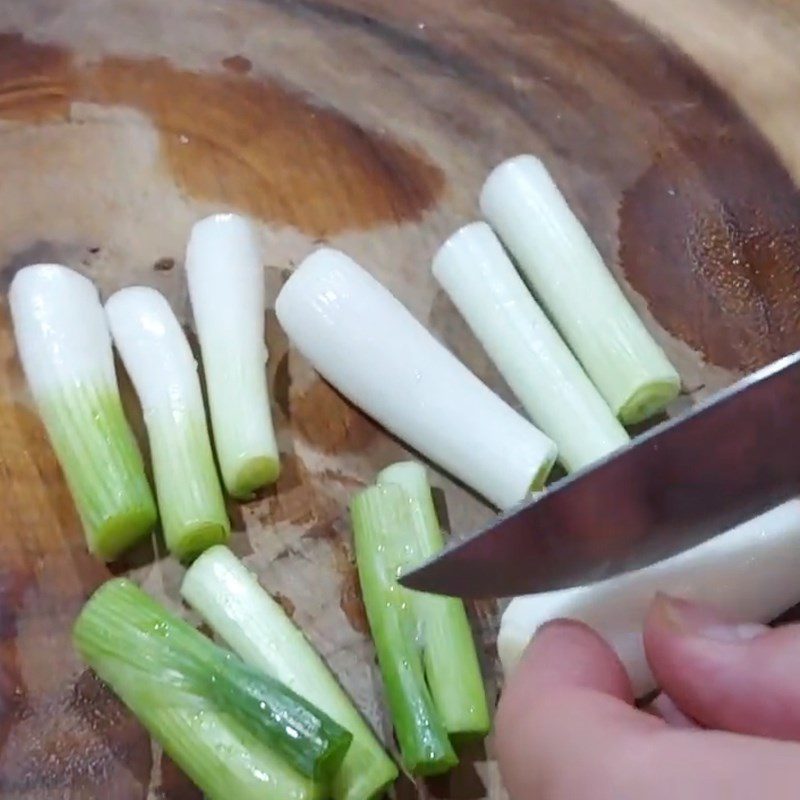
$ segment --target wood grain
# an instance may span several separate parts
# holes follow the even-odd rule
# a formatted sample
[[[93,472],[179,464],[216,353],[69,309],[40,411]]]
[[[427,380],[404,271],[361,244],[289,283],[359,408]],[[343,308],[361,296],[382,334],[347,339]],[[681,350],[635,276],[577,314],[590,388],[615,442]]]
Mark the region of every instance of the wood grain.
[[[478,374],[509,399],[509,392],[429,274],[429,259],[446,234],[477,215],[476,196],[486,172],[502,157],[529,150],[544,158],[647,322],[679,366],[693,397],[709,392],[746,370],[800,346],[800,193],[800,147],[795,133],[800,121],[800,5],[782,0],[680,0],[667,4],[651,0],[411,0],[230,0],[222,5],[199,0],[0,0],[0,290],[25,262],[62,260],[95,279],[105,295],[126,284],[143,283],[161,289],[188,324],[183,252],[191,222],[215,210],[234,209],[251,215],[260,225],[270,299],[298,261],[322,240],[340,246],[369,268]],[[181,571],[156,539],[110,570],[88,557],[71,500],[21,379],[4,299],[0,303],[0,469],[5,489],[0,514],[0,796],[9,800],[189,800],[200,796],[116,701],[72,656],[68,630],[85,597],[112,572],[127,573],[177,610]],[[235,548],[308,633],[367,715],[389,741],[389,730],[355,576],[345,509],[351,491],[373,479],[376,470],[406,451],[323,383],[291,348],[268,310],[269,374],[285,470],[277,487],[252,503],[232,508]],[[452,777],[398,788],[399,797],[456,800],[505,797],[489,746],[469,753]],[[436,475],[452,530],[465,531],[492,513],[446,476]],[[474,609],[491,695],[495,694],[495,608]],[[143,430],[127,385],[126,398],[139,433]]]

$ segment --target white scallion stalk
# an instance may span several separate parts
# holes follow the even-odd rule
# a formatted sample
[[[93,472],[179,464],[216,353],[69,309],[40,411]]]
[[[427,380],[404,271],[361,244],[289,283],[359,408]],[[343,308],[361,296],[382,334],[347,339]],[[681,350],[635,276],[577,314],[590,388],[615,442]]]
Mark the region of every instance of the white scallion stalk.
[[[86,278],[62,265],[44,264],[25,267],[17,273],[10,287],[9,300],[17,345],[25,375],[83,523],[89,551],[109,561],[147,534],[155,525],[157,517],[155,503],[145,473],[142,457],[123,411],[113,361],[111,341],[103,309],[96,287]]]
[[[131,287],[115,293],[106,303],[106,311],[114,341],[139,398],[148,432],[160,512],[166,542],[171,552],[182,559],[190,559],[212,545],[224,542],[229,534],[230,526],[211,448],[197,367],[186,337],[168,303],[158,291],[144,287]]]
[[[267,353],[264,322],[265,306],[264,278],[256,233],[248,220],[234,214],[215,214],[193,225],[186,253],[186,264],[189,292],[201,350],[209,402],[214,442],[225,486],[229,494],[238,498],[249,498],[256,489],[278,480],[279,458],[270,409],[266,370]]]
[[[550,321],[535,301],[489,226],[482,221],[461,228],[447,240],[433,259],[433,274],[447,293],[535,423],[556,443],[561,463],[570,472],[586,466],[626,444],[629,437]]]
[[[335,800],[369,800],[379,795],[398,775],[397,767],[388,756],[370,728],[315,650],[278,604],[262,588],[255,577],[226,547],[218,546],[205,552],[186,573],[181,589],[184,598],[225,642],[235,652],[247,663],[272,676],[326,713],[354,736],[353,740],[330,789]]]
[[[628,671],[638,697],[655,687],[643,650],[642,627],[649,606],[655,594],[661,592],[713,605],[743,621],[767,622],[800,601],[800,499],[793,499],[695,548],[647,568],[593,585],[517,598],[512,601],[503,615],[498,640],[498,649],[506,675],[513,671],[530,639],[540,626],[550,620],[565,617],[583,621],[599,632],[615,649]]]
[[[307,258],[286,283],[275,302],[280,323],[295,346],[331,384],[388,429],[502,509],[521,502],[531,489],[542,486],[557,455],[554,443],[498,397],[446,349],[409,312],[388,290],[343,253],[324,247]]]
[[[530,155],[521,155],[503,162],[488,177],[481,192],[480,204],[483,213],[515,258],[533,290],[613,411],[624,424],[639,422],[661,410],[680,392],[679,375],[638,317],[604,263],[597,249],[540,160]]]

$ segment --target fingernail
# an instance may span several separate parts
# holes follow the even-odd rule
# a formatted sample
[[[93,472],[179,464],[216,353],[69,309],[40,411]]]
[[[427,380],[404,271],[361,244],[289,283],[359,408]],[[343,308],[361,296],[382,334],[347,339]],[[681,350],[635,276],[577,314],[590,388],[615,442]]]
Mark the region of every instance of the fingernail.
[[[576,627],[583,628],[582,624],[569,619],[561,618],[555,618],[540,625],[533,635],[529,644],[528,650],[536,643],[540,643],[544,638],[549,640],[551,636],[558,636],[565,631],[568,633]]]
[[[769,631],[769,627],[761,624],[735,622],[728,619],[716,609],[662,593],[658,593],[653,600],[652,612],[661,624],[684,636],[695,636],[728,643],[749,641]]]
[[[530,657],[542,647],[547,647],[555,641],[557,643],[563,635],[568,635],[577,628],[582,632],[586,628],[583,624],[569,619],[561,618],[555,618],[544,623],[535,631],[522,656],[522,660]]]

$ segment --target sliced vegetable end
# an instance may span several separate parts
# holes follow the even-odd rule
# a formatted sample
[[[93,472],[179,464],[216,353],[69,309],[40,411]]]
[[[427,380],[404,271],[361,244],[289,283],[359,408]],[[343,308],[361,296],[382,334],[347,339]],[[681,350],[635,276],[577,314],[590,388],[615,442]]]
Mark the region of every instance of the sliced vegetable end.
[[[472,722],[465,722],[463,730],[449,730],[450,741],[457,753],[463,748],[468,747],[469,745],[482,740],[487,736],[491,728],[491,724],[488,715],[485,722],[477,725]]]
[[[257,490],[274,483],[278,480],[280,473],[280,462],[277,457],[263,456],[258,456],[249,459],[243,463],[227,487],[230,495],[235,498],[241,500],[251,499]]]
[[[630,425],[640,423],[664,410],[666,406],[678,396],[680,389],[680,380],[677,376],[650,382],[640,387],[626,401],[617,412],[617,416],[623,424]]]
[[[554,448],[548,455],[546,459],[541,465],[533,477],[530,484],[530,491],[536,491],[541,490],[544,486],[557,460],[557,453]]]
[[[399,771],[395,763],[385,756],[372,770],[370,774],[363,775],[361,782],[353,785],[352,790],[339,794],[334,793],[336,797],[342,796],[346,800],[378,800],[383,797],[399,776]]]
[[[412,763],[405,763],[406,766],[413,775],[417,776],[426,777],[440,775],[450,771],[460,762],[454,750],[450,751],[436,758],[424,757],[419,761]]]
[[[105,561],[112,561],[118,557],[126,550],[142,539],[155,528],[157,520],[157,513],[154,503],[150,502],[108,518],[97,528],[87,533],[87,539],[90,552]]]
[[[187,526],[183,529],[179,538],[169,546],[172,553],[183,562],[191,562],[198,556],[212,546],[223,544],[228,540],[230,533],[230,526],[220,522],[206,521]]]
[[[338,772],[353,741],[353,736],[349,731],[340,728],[341,734],[332,740],[324,756],[318,760],[314,768],[312,777],[316,781],[326,784],[330,784]],[[338,727],[338,723],[333,723]]]

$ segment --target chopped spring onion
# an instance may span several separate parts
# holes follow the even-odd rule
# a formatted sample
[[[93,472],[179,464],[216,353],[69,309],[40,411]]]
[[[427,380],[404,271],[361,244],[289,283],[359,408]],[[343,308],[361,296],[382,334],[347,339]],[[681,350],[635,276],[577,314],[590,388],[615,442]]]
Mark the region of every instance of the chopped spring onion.
[[[554,443],[492,392],[430,334],[389,291],[343,253],[324,247],[307,258],[289,279],[276,300],[276,313],[291,341],[327,380],[384,426],[501,508],[508,508],[523,500],[531,489],[542,486],[557,455]]]
[[[217,214],[200,221],[193,226],[186,254],[186,266],[190,298],[201,348],[215,446],[227,492],[236,498],[249,498],[256,489],[278,480],[279,458],[270,409],[266,373],[267,349],[265,343],[264,278],[255,231],[247,220],[235,214]]]
[[[463,227],[447,240],[433,259],[433,273],[465,319],[535,423],[557,444],[560,461],[568,471],[575,471],[607,455],[628,442],[629,437],[544,313],[533,298],[487,223],[477,222]]]
[[[503,615],[498,640],[498,649],[506,675],[513,671],[530,639],[541,625],[553,619],[566,617],[583,621],[600,632],[615,649],[629,673],[636,693],[641,697],[655,686],[645,655],[642,640],[642,626],[652,598],[658,591],[713,605],[744,621],[767,622],[800,601],[800,499],[793,499],[695,548],[646,568],[592,585],[513,599]]]
[[[114,341],[138,394],[148,432],[160,512],[166,542],[171,552],[182,559],[190,559],[211,545],[224,542],[229,535],[230,527],[208,435],[205,412],[195,360],[185,336],[166,299],[156,290],[143,287],[131,287],[117,292],[107,302],[106,311]]]
[[[412,594],[397,583],[397,577],[409,562],[408,541],[417,531],[408,495],[397,484],[369,487],[355,496],[350,507],[353,525],[357,563],[363,597],[391,714],[404,765],[414,775],[431,775],[447,771],[459,761],[450,742],[447,730],[426,682],[422,651],[423,630],[417,621]]]
[[[463,602],[459,599],[409,591],[412,612],[420,632],[426,679],[434,703],[445,728],[452,737],[483,736],[489,731],[490,721],[481,671],[469,623]],[[385,469],[378,474],[378,486],[397,485],[406,493],[413,525],[411,529],[395,532],[396,538],[404,537],[406,564],[418,564],[443,549],[444,542],[424,467],[416,462],[400,462]]]
[[[15,337],[25,375],[83,523],[89,551],[109,561],[151,531],[157,520],[156,506],[144,470],[143,459],[123,411],[114,366],[110,335],[98,293],[91,281],[62,265],[42,264],[22,268],[13,279],[9,294]]]
[[[521,155],[503,162],[490,174],[483,187],[480,202],[483,213],[514,256],[532,288],[613,411],[624,424],[636,423],[662,410],[679,393],[680,381],[678,374],[638,317],[604,263],[600,254],[541,161],[530,155]]]
[[[197,610],[214,631],[247,663],[272,676],[312,703],[353,734],[353,741],[331,786],[331,792],[335,800],[370,800],[380,794],[398,775],[397,767],[387,755],[370,728],[314,649],[277,603],[262,589],[256,578],[226,547],[216,546],[200,556],[186,573],[181,589],[184,599]]]
[[[129,580],[115,578],[101,587],[83,608],[72,633],[78,653],[121,698],[183,769],[210,795],[221,798],[258,796],[252,789],[268,790],[272,769],[278,768],[277,782],[303,797],[313,793],[300,776],[323,783],[333,777],[347,750],[352,736],[335,722],[286,687],[223,650],[179,618],[173,616]],[[212,743],[226,739],[242,742],[214,754]],[[215,777],[205,760],[210,756],[223,774]],[[248,741],[257,745],[247,756],[237,752]],[[260,775],[262,758],[269,769],[262,780]]]

